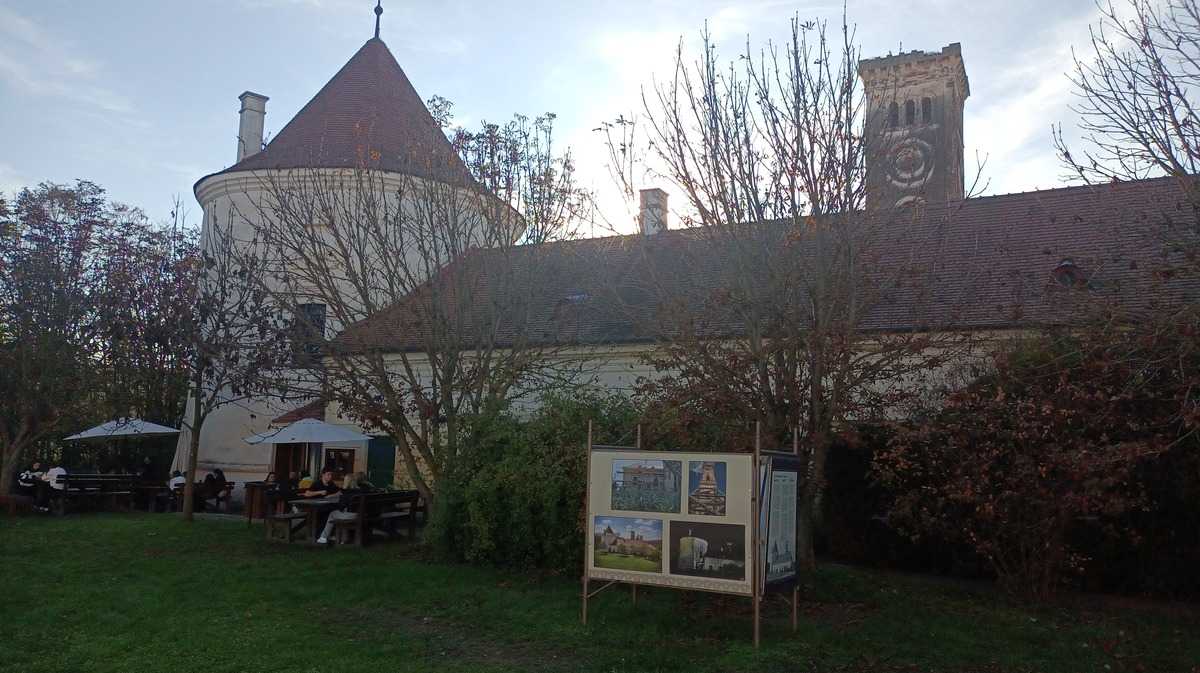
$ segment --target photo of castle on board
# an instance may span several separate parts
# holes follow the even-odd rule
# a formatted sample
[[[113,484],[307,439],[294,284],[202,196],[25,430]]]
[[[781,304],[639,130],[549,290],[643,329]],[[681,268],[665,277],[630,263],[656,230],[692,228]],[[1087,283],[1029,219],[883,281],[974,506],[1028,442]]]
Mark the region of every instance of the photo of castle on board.
[[[677,460],[644,460],[614,459],[612,463],[611,494],[611,510],[679,513],[682,489],[682,462]]]
[[[593,565],[598,568],[661,573],[663,521],[656,519],[598,516],[595,520],[593,531]]]

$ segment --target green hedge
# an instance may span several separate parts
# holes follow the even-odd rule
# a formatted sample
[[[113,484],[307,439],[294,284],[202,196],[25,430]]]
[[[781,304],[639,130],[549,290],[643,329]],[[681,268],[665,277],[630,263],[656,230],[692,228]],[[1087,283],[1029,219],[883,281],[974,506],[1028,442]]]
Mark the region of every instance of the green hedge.
[[[578,395],[544,398],[538,412],[522,417],[505,408],[473,418],[462,429],[464,453],[456,462],[455,469],[438,483],[438,498],[426,539],[436,552],[448,559],[503,566],[532,567],[573,573],[581,567],[584,536],[585,453],[587,420],[594,420],[596,442],[631,443],[637,415],[627,398]]]

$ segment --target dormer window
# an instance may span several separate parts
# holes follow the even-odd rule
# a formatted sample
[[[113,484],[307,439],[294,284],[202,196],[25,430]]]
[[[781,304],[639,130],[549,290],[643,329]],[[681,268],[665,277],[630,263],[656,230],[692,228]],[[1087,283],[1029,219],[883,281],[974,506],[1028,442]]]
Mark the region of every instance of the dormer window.
[[[914,125],[916,120],[916,108],[914,100],[907,100],[905,106],[905,122],[907,126]]]
[[[932,121],[932,100],[929,96],[922,99],[922,124],[930,124]]]
[[[1054,280],[1060,285],[1067,288],[1074,287],[1081,285],[1085,282],[1082,271],[1078,267],[1071,258],[1065,258],[1055,268],[1052,273]]]

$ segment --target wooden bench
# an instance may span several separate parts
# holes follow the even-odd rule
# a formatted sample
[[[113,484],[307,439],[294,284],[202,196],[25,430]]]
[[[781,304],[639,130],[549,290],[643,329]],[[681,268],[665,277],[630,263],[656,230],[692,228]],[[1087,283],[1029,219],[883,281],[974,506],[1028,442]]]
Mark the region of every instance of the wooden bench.
[[[56,493],[51,493],[58,514],[65,514],[69,508],[74,508],[78,503],[99,507],[106,503],[113,509],[131,510],[134,491],[138,483],[137,475],[121,474],[67,474],[56,476],[56,483],[63,487]]]
[[[264,519],[267,540],[276,540],[275,530],[282,529],[282,534],[278,538],[290,544],[295,538],[298,532],[307,526],[308,514],[300,512],[285,512],[281,513],[270,513]]]
[[[225,502],[225,509],[228,513],[232,491],[237,482],[228,481],[221,485],[212,485],[206,486],[204,482],[195,482],[193,488],[193,511],[197,512],[208,511],[209,500],[215,500],[213,511],[219,512],[221,503]],[[183,507],[186,484],[180,484],[169,489],[171,498],[170,505],[170,511],[182,511]]]
[[[398,535],[397,527],[400,522],[407,522],[409,540],[415,539],[417,511],[421,511],[421,500],[418,490],[389,492],[369,493],[353,495],[347,510],[357,516],[353,520],[334,521],[335,536],[339,543],[345,543],[348,536],[353,535],[355,544],[362,547],[368,542],[375,530],[380,530],[392,539]]]
[[[6,510],[9,516],[14,516],[21,511],[27,513],[33,511],[35,504],[35,498],[24,494],[13,494],[5,496],[0,496],[0,507]]]

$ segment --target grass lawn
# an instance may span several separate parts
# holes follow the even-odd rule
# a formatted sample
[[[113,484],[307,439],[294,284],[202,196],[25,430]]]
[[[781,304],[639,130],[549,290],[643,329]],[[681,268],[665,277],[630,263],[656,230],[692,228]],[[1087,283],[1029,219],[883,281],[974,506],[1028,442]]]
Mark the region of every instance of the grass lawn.
[[[648,572],[658,572],[661,568],[661,562],[642,557],[615,553],[601,552],[595,552],[595,566],[599,568]]]
[[[612,588],[593,599],[589,627],[579,625],[579,583],[571,577],[545,577],[529,571],[502,571],[424,561],[402,543],[358,549],[323,550],[265,543],[261,527],[211,519],[189,526],[168,515],[87,515],[61,518],[0,518],[0,594],[5,598],[0,624],[0,671],[180,671],[206,673],[229,671],[447,671],[726,672],[749,671],[1200,671],[1200,619],[1196,610],[1174,606],[1119,605],[1087,599],[1037,611],[1009,606],[985,588],[832,566],[822,569],[803,608],[799,633],[789,631],[786,604],[776,598],[768,602],[762,650],[751,649],[749,600],[643,587],[635,608],[625,587]]]

